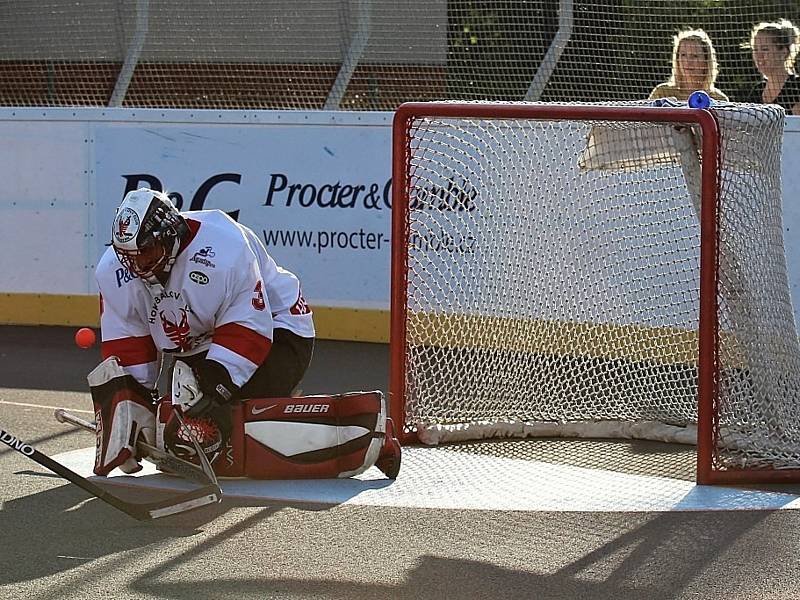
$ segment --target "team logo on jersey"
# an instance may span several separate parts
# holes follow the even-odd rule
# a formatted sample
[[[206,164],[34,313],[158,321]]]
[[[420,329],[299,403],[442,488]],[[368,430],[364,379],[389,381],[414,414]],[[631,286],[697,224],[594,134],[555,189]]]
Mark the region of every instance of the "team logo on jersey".
[[[167,300],[172,300],[176,302],[181,302],[181,296],[180,292],[171,290],[165,290],[154,297],[148,316],[148,321],[150,324],[154,324],[159,320],[160,309],[163,313],[163,309],[159,308],[161,303]],[[186,304],[184,304],[184,310],[192,313],[192,309]]]
[[[266,303],[263,291],[263,285],[261,280],[259,280],[256,285],[253,291],[253,297],[251,301],[253,308],[259,311],[263,311],[266,307]]]
[[[181,351],[186,351],[192,349],[193,345],[193,337],[190,335],[191,329],[188,323],[188,316],[187,309],[179,309],[180,317],[171,311],[168,317],[167,311],[160,311],[160,316],[163,330],[168,339]]]
[[[139,278],[136,274],[120,266],[115,272],[116,281],[118,288],[121,288],[123,284],[129,283],[129,282]]]
[[[189,275],[189,279],[194,282],[200,285],[206,285],[209,281],[208,276],[201,272],[196,271],[192,271]]]
[[[300,292],[297,302],[290,308],[290,313],[294,315],[300,315],[312,313],[310,312],[312,311]]]
[[[210,259],[214,257],[215,253],[212,246],[206,246],[195,252],[193,256],[188,260],[191,262],[213,268],[216,266]]]
[[[139,218],[135,211],[128,207],[124,208],[116,215],[113,230],[113,234],[116,240],[120,243],[124,243],[129,241],[135,237],[139,229]]]

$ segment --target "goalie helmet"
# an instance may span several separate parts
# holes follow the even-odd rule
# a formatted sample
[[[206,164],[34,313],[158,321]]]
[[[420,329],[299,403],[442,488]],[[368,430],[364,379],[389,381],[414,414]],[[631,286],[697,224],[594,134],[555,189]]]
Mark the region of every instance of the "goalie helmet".
[[[112,225],[112,245],[122,265],[132,273],[150,283],[158,283],[158,277],[168,273],[174,263],[180,248],[180,243],[188,231],[186,222],[164,192],[143,188],[127,193],[117,210]]]

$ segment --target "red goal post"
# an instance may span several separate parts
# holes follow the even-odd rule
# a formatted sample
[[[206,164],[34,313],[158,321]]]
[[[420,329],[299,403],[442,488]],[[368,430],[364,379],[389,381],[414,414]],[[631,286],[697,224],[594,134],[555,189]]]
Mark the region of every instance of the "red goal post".
[[[392,413],[403,441],[432,443],[484,438],[540,436],[626,437],[697,443],[697,482],[800,481],[800,358],[783,253],[780,196],[780,153],[784,113],[776,107],[725,104],[709,110],[634,104],[410,103],[401,105],[394,117],[390,399]]]

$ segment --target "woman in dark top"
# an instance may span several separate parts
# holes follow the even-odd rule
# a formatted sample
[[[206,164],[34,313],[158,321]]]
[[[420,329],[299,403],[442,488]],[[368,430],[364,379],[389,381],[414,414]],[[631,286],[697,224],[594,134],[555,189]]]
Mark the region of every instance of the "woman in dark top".
[[[798,49],[798,43],[800,32],[792,23],[785,19],[774,23],[760,23],[753,28],[750,41],[753,60],[763,79],[751,91],[746,100],[748,102],[781,105],[789,114],[800,115],[800,77],[794,71],[793,65]]]

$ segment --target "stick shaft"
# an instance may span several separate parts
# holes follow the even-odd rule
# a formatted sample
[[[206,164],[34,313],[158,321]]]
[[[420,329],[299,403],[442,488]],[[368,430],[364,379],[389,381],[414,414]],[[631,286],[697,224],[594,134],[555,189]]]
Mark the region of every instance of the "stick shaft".
[[[214,483],[167,500],[153,503],[139,503],[129,502],[112,494],[98,485],[39,451],[10,433],[0,428],[0,441],[16,451],[117,509],[139,520],[153,519],[182,512],[221,501],[222,495],[220,488]]]
[[[70,413],[63,409],[55,409],[54,414],[57,421],[74,425],[84,429],[93,433],[96,433],[96,424],[71,413]]]
[[[20,440],[6,431],[0,429],[0,441],[51,471],[118,509],[140,520],[147,517],[142,512],[131,507],[124,501],[111,494],[97,485]]]

